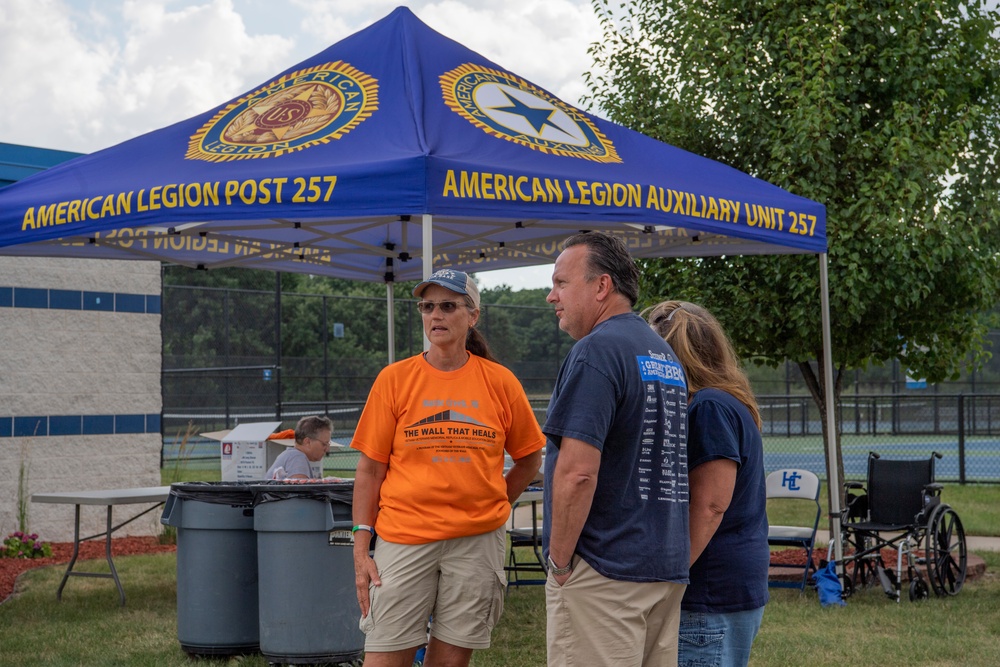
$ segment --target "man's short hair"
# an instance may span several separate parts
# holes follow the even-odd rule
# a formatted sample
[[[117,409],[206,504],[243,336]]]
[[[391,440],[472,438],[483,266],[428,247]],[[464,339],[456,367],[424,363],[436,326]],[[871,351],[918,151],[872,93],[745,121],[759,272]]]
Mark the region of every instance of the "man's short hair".
[[[615,290],[627,298],[633,307],[637,303],[639,292],[639,271],[630,255],[627,247],[620,237],[597,231],[578,233],[568,238],[564,243],[564,249],[577,245],[586,245],[589,250],[587,264],[587,281],[592,280],[603,274],[608,274],[611,278]]]
[[[318,439],[315,434],[322,430],[332,430],[332,421],[326,416],[310,416],[302,417],[298,422],[295,428],[295,439],[297,443],[300,443],[306,438]]]

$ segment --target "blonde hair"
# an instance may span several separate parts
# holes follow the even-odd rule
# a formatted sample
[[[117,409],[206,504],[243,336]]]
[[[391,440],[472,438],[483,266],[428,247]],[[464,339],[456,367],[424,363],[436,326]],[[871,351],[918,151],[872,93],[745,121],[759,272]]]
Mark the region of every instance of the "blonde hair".
[[[704,388],[715,388],[729,393],[746,406],[760,430],[762,424],[756,400],[748,378],[741,366],[732,344],[720,323],[707,309],[689,302],[669,300],[646,309],[642,313],[654,331],[670,345],[684,368],[687,377],[689,396]]]

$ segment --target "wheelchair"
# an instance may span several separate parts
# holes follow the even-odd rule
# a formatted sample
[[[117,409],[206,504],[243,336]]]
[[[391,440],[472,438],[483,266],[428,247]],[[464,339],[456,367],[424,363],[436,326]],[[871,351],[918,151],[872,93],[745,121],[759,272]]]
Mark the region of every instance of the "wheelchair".
[[[841,512],[841,536],[844,553],[841,577],[844,598],[861,589],[880,585],[887,596],[899,603],[905,565],[911,601],[928,599],[931,588],[938,597],[957,595],[966,580],[967,548],[963,525],[957,513],[940,499],[943,486],[934,482],[934,463],[943,456],[935,451],[927,460],[888,460],[869,452],[867,483],[850,482],[844,483],[844,499]],[[895,570],[886,563],[882,553],[884,549],[896,550]]]

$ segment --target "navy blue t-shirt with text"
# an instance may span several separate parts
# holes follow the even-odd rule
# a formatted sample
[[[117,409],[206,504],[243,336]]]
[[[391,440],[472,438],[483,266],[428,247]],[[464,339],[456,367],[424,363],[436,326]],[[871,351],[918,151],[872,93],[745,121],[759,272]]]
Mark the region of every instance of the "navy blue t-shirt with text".
[[[572,347],[559,372],[543,428],[546,438],[543,541],[546,555],[552,512],[551,481],[563,436],[580,440],[601,449],[601,460],[593,503],[576,547],[576,554],[603,576],[621,581],[663,581],[687,583],[689,559],[687,450],[686,445],[687,392],[683,371],[671,348],[637,314],[629,313],[606,319]]]
[[[689,406],[688,437],[689,466],[692,470],[709,461],[720,459],[734,460],[738,467],[733,496],[720,524],[704,551],[691,568],[691,580],[682,602],[682,609],[694,612],[727,613],[757,609],[768,602],[768,573],[770,553],[767,541],[766,493],[762,438],[750,412],[745,405],[728,393],[714,388],[705,388],[694,393]]]

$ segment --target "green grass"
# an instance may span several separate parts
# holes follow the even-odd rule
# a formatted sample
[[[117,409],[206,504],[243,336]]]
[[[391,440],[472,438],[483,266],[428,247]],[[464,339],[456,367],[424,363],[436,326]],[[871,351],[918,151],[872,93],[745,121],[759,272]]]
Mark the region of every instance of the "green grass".
[[[954,509],[961,519],[967,535],[986,536],[1000,536],[1000,484],[945,484],[942,494],[942,499]]]
[[[169,485],[176,482],[209,481],[221,481],[221,469],[216,461],[210,466],[193,465],[189,463],[174,467],[166,467],[161,469],[161,485]],[[343,477],[352,478],[356,475],[354,469],[346,469],[324,468],[324,475],[330,477]]]
[[[65,566],[58,565],[30,571],[21,577],[18,588],[22,593],[0,606],[0,624],[3,628],[4,664],[57,666],[66,665],[184,665],[187,661],[176,640],[176,615],[175,556],[171,554],[117,558],[116,566],[126,589],[127,607],[119,607],[116,588],[110,580],[73,578],[67,583],[62,602],[56,602],[55,593]],[[86,566],[100,572],[99,561],[90,561]]]
[[[1000,648],[995,639],[1000,629],[1000,580],[996,573],[1000,563],[1000,553],[980,552],[987,563],[987,576],[967,583],[956,597],[930,599],[917,603],[891,601],[880,590],[872,589],[851,596],[846,607],[821,608],[813,591],[801,596],[794,590],[772,590],[772,598],[766,609],[760,634],[754,646],[751,666],[770,667],[807,664],[811,667],[830,665],[931,665],[938,667],[1000,664]]]
[[[936,667],[1000,664],[1000,575],[1000,553],[980,552],[988,567],[986,576],[970,581],[956,597],[934,598],[921,603],[893,602],[874,589],[855,594],[844,608],[821,608],[813,591],[801,595],[791,590],[773,590],[751,660],[752,667],[875,665],[932,665]],[[120,608],[114,586],[107,580],[73,578],[68,584],[61,603],[54,598],[63,569],[60,565],[27,572],[20,581],[17,595],[0,606],[3,664],[31,667],[77,666],[191,667],[194,663],[181,651],[176,634],[176,561],[173,553],[119,558],[116,562],[126,589],[127,607]],[[508,591],[505,612],[493,635],[493,648],[474,653],[474,667],[539,667],[545,664],[545,608],[543,587],[529,587]],[[267,661],[260,655],[200,662],[210,666],[266,667]],[[354,604],[353,599],[330,604]]]

